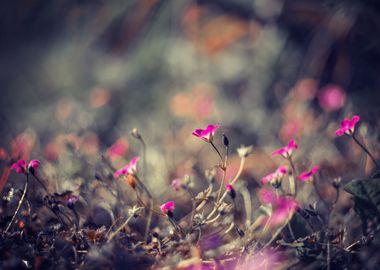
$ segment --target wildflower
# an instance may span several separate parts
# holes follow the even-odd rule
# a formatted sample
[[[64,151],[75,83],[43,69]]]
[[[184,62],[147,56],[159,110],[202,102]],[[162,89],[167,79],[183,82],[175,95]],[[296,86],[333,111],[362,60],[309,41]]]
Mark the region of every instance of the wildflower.
[[[353,135],[356,124],[360,121],[360,116],[356,115],[354,115],[351,119],[347,118],[341,121],[341,126],[340,128],[336,130],[335,134],[338,136],[341,136],[345,134],[349,135]]]
[[[18,173],[30,173],[34,174],[35,170],[40,166],[40,161],[38,160],[31,160],[27,166],[27,163],[25,162],[26,161],[21,159],[11,165],[11,169],[13,169]]]
[[[261,179],[261,183],[264,185],[270,182],[274,183],[275,182],[279,182],[282,178],[284,175],[288,173],[288,167],[286,166],[281,166],[274,172],[269,174]]]
[[[314,166],[311,170],[306,172],[302,172],[298,177],[299,180],[303,182],[310,180],[313,176],[314,175],[319,171],[319,166]]]
[[[114,177],[116,178],[122,176],[122,175],[131,174],[135,174],[136,172],[136,167],[138,160],[139,162],[140,157],[136,156],[123,168],[118,170],[114,173]]]
[[[328,85],[321,89],[321,90],[318,96],[319,102],[320,105],[322,109],[328,112],[330,112],[338,110],[343,107],[346,101],[346,94],[344,90],[341,87],[337,85]]]
[[[172,188],[176,191],[179,191],[180,190],[182,186],[181,179],[177,178],[178,179],[173,179],[171,183]]]
[[[253,146],[249,145],[251,146],[245,146],[241,145],[237,150],[238,154],[240,157],[241,158],[245,158],[251,154],[253,150]]]
[[[204,139],[207,142],[212,142],[213,140],[214,135],[216,131],[220,126],[218,125],[210,124],[205,128],[207,129],[197,129],[191,134],[193,135],[200,138]]]
[[[272,156],[279,155],[281,155],[285,158],[290,158],[294,150],[298,148],[298,146],[295,141],[294,139],[291,139],[288,144],[288,145],[273,152],[272,151]]]
[[[160,206],[160,210],[165,214],[166,214],[170,217],[172,217],[173,213],[171,212],[173,212],[175,208],[175,204],[174,201],[169,201],[165,203]]]
[[[126,139],[120,138],[113,144],[108,148],[107,152],[111,159],[116,159],[116,158],[124,156],[127,152],[128,148],[128,142]]]
[[[259,198],[262,203],[267,204],[271,204],[274,210],[272,212],[269,222],[270,225],[277,225],[282,223],[288,219],[293,212],[297,209],[298,205],[297,201],[293,197],[285,196],[277,196],[272,190],[268,189],[261,189],[259,192]]]

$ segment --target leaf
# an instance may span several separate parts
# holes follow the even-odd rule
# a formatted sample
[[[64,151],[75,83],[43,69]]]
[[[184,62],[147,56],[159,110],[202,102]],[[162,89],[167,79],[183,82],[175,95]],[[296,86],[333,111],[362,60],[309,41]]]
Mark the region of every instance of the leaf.
[[[347,184],[344,188],[345,191],[353,195],[353,200],[355,204],[355,210],[358,214],[362,220],[364,224],[369,220],[375,217],[380,217],[380,178],[369,178],[367,179],[363,179],[353,180]]]

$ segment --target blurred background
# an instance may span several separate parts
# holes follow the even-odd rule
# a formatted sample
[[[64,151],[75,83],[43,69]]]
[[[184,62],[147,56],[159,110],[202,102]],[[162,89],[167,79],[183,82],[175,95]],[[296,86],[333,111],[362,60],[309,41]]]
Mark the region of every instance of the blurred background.
[[[136,126],[147,143],[149,174],[148,186],[158,187],[174,178],[189,174],[203,176],[203,170],[217,163],[217,157],[208,146],[190,134],[194,129],[204,127],[209,123],[219,123],[222,127],[216,139],[217,145],[221,146],[220,132],[226,132],[234,149],[242,144],[255,146],[255,153],[246,170],[246,177],[254,182],[277,166],[279,161],[271,157],[270,153],[294,138],[300,143],[298,166],[307,169],[313,164],[320,164],[327,179],[331,179],[344,171],[348,175],[372,172],[360,149],[347,146],[347,140],[336,140],[334,133],[343,117],[358,114],[362,116],[362,132],[373,142],[378,142],[380,87],[380,3],[374,0],[289,0],[207,0],[189,1],[131,0],[125,1],[107,0],[50,1],[36,0],[4,1],[0,14],[0,75],[1,87],[0,110],[0,143],[3,155],[37,157],[53,164],[63,164],[66,179],[72,178],[77,169],[69,157],[62,163],[67,143],[93,163],[102,155],[109,155],[117,168],[121,166],[134,155],[142,153],[139,143],[128,134]],[[237,171],[238,159],[233,149],[230,160],[229,178]],[[349,161],[361,159],[363,163],[355,166]],[[159,188],[156,193],[169,193]]]

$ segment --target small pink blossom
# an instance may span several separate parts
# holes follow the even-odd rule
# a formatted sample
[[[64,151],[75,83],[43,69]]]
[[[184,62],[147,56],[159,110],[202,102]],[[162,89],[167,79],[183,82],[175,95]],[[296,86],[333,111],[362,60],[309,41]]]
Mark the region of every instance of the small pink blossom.
[[[168,212],[170,212],[174,211],[175,207],[175,205],[174,201],[169,201],[165,203],[160,206],[160,209],[163,213],[168,214]]]
[[[341,126],[340,128],[336,130],[335,134],[338,136],[341,136],[345,134],[349,135],[353,135],[356,124],[360,121],[360,116],[356,115],[355,115],[351,118],[353,119],[345,118],[345,119],[341,121]]]
[[[228,184],[226,185],[226,189],[229,193],[230,192],[234,189],[232,185],[230,184]]]
[[[302,172],[298,177],[299,180],[303,182],[310,180],[313,176],[314,175],[319,171],[319,166],[314,166],[310,171]]]
[[[298,148],[298,146],[295,141],[294,139],[291,139],[288,144],[288,145],[273,152],[272,151],[272,156],[278,155],[282,155],[285,158],[290,158],[290,155],[291,157],[293,151]]]
[[[139,161],[140,157],[137,156],[133,158],[126,166],[121,169],[117,170],[114,174],[115,179],[116,178],[119,177],[123,175],[130,174],[135,174],[136,170],[136,166],[138,161]]]
[[[346,101],[346,94],[344,90],[340,86],[331,84],[326,86],[322,88],[318,96],[319,102],[320,105],[322,109],[328,112],[330,112],[338,110],[344,106]]]
[[[176,191],[179,191],[180,190],[182,186],[181,179],[177,178],[178,179],[173,179],[171,183],[172,188]]]
[[[214,135],[216,131],[220,126],[215,124],[210,124],[205,128],[207,129],[197,129],[191,134],[197,137],[201,138],[208,142],[212,142],[213,138]]]
[[[264,189],[260,189],[259,192],[258,196],[261,202],[265,204],[269,204],[274,203],[276,202],[277,198],[276,194],[270,189],[266,188],[262,188]]]
[[[281,166],[274,172],[269,174],[261,179],[261,183],[264,185],[272,181],[275,181],[281,179],[284,175],[288,173],[288,167],[286,166]]]
[[[27,172],[33,173],[40,165],[40,161],[38,160],[31,160],[28,164],[25,162],[26,161],[21,159],[11,165],[11,169],[15,170],[16,172],[20,174],[23,173],[29,173]]]

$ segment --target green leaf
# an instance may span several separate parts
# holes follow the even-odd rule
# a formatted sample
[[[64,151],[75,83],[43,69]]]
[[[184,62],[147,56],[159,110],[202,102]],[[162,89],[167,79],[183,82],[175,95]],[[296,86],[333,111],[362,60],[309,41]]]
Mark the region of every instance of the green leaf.
[[[363,179],[353,180],[347,184],[344,188],[345,191],[353,195],[353,200],[355,204],[355,210],[359,215],[364,223],[368,220],[372,219],[375,217],[380,217],[380,178],[369,178],[367,179]]]

